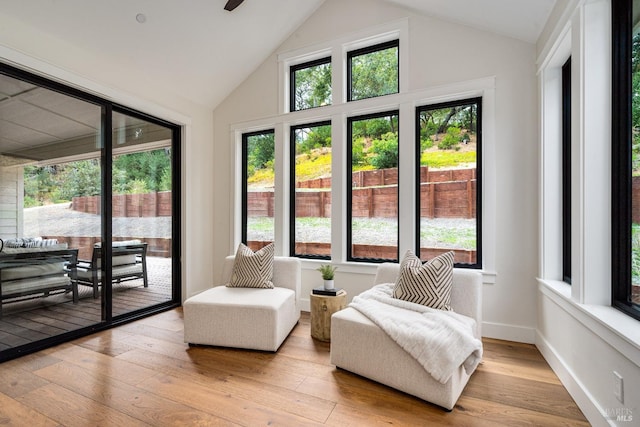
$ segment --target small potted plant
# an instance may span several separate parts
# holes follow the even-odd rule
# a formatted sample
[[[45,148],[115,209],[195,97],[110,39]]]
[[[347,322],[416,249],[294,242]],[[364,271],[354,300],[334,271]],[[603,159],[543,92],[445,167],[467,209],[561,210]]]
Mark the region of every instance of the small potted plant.
[[[334,274],[338,267],[334,267],[329,264],[325,264],[316,269],[321,273],[324,282],[324,286],[325,290],[334,290]]]

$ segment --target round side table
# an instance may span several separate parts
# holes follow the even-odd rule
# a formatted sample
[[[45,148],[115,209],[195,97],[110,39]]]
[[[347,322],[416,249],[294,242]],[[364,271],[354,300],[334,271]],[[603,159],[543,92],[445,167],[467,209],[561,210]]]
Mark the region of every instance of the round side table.
[[[326,342],[330,342],[331,334],[331,317],[334,313],[343,309],[346,305],[347,292],[341,289],[336,296],[332,296],[315,294],[310,294],[310,313],[311,335],[315,339]]]

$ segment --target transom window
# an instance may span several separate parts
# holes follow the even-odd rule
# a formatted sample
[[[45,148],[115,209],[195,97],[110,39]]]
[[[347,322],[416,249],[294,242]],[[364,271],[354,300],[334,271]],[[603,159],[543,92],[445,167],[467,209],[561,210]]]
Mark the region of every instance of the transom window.
[[[332,104],[332,84],[331,80],[332,70],[330,57],[326,57],[321,59],[291,66],[290,71],[290,110],[293,111],[303,110]]]
[[[399,40],[384,43],[348,52],[347,57],[348,87],[347,100],[352,101],[392,94],[399,92]]]

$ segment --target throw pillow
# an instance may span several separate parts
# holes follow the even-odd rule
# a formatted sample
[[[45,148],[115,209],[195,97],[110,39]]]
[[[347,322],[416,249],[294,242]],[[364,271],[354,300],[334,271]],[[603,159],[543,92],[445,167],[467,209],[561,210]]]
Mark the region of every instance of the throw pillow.
[[[237,250],[235,258],[230,281],[226,286],[231,287],[264,288],[274,288],[272,280],[273,276],[274,244],[272,243],[255,252],[245,245],[241,243]]]
[[[432,308],[450,311],[451,292],[454,260],[454,253],[450,251],[440,255],[424,263],[409,249],[406,254],[401,264],[400,273],[394,288],[393,295],[396,298],[424,305]]]

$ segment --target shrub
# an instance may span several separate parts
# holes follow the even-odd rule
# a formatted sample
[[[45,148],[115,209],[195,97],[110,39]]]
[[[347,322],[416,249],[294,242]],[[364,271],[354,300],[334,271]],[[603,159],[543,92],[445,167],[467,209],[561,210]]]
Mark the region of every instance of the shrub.
[[[369,151],[374,154],[371,157],[370,163],[377,169],[394,168],[398,166],[398,138],[396,133],[389,132],[381,136],[381,139],[373,141]]]
[[[449,149],[459,149],[458,144],[462,141],[463,137],[461,134],[462,133],[460,128],[452,126],[447,129],[447,133],[443,137],[439,144],[438,143],[438,148],[442,150]]]
[[[367,164],[364,149],[364,145],[365,139],[364,137],[360,137],[355,139],[352,145],[352,165],[353,167],[365,165]]]
[[[632,269],[632,284],[640,284],[640,224],[633,223],[632,226]]]

